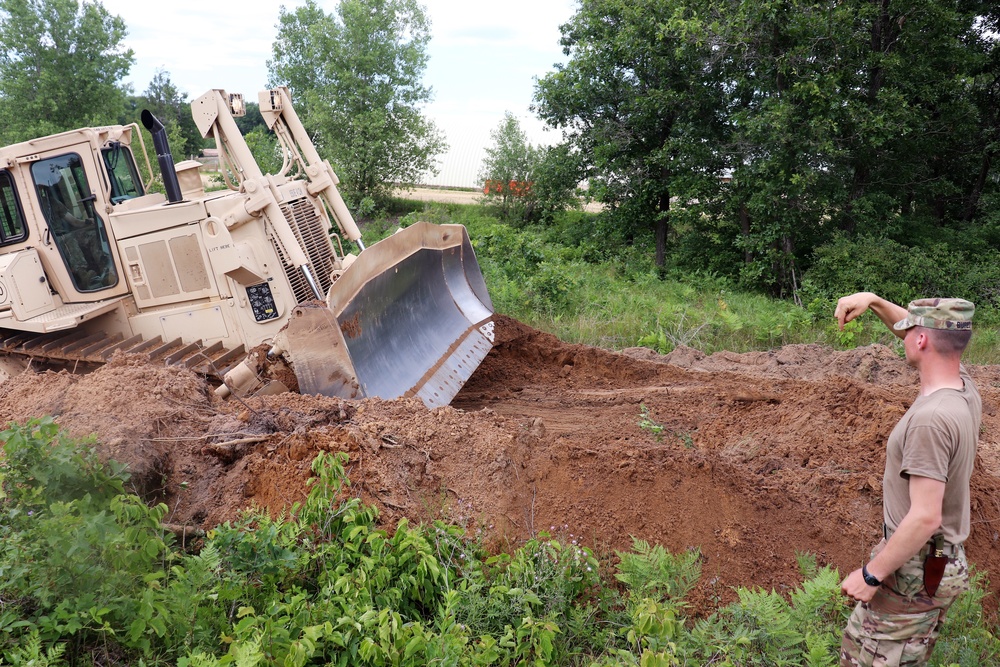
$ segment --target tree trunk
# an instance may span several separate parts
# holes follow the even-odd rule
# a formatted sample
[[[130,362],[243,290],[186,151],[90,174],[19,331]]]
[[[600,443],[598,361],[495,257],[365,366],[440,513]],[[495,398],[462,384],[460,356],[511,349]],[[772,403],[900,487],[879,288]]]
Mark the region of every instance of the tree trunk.
[[[667,234],[669,227],[670,199],[669,192],[664,192],[660,195],[658,208],[659,214],[655,223],[655,263],[656,267],[661,269],[665,267],[666,244]]]
[[[746,239],[749,239],[751,230],[749,213],[745,202],[741,202],[739,208],[739,218],[742,236]],[[744,251],[744,264],[750,264],[753,260],[753,254],[748,244]]]
[[[777,280],[776,289],[778,297],[784,297],[786,286],[790,286],[794,293],[797,289],[795,273],[794,241],[790,235],[784,234],[773,243],[772,247],[779,251],[779,256],[772,264],[772,272]]]
[[[885,71],[880,59],[894,50],[905,21],[905,15],[894,18],[889,14],[890,0],[874,0],[881,10],[872,23],[870,37],[870,57],[874,60],[868,73],[868,80],[865,98],[869,107],[875,107],[879,93],[884,84]],[[877,159],[874,155],[864,156],[855,155],[851,161],[853,166],[853,176],[848,200],[844,209],[846,214],[841,228],[852,235],[856,228],[856,221],[853,214],[853,203],[865,194],[872,180],[871,162]]]
[[[962,217],[962,221],[972,221],[979,207],[979,202],[991,168],[992,160],[992,154],[988,151],[983,154],[980,170],[974,185],[966,200],[966,205]]]
[[[854,202],[863,196],[866,190],[870,177],[870,172],[866,164],[862,163],[860,159],[856,159],[855,162],[852,182],[847,204],[845,206],[845,215],[840,226],[842,230],[852,236],[856,228],[856,220],[854,216]]]

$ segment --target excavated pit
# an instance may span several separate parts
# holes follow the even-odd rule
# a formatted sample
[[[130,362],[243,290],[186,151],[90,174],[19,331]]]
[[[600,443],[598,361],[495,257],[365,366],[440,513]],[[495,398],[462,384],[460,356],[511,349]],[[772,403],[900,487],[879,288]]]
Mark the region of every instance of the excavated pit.
[[[581,345],[571,345],[505,317],[497,317],[496,346],[450,406],[428,411],[418,400],[351,401],[291,394],[220,403],[202,379],[186,370],[153,365],[138,357],[119,356],[92,374],[45,373],[20,375],[0,387],[0,420],[6,423],[51,413],[72,435],[96,434],[102,454],[130,465],[135,492],[170,506],[167,522],[206,528],[235,518],[242,509],[257,505],[277,514],[305,496],[311,461],[318,451],[347,451],[352,492],[380,509],[382,522],[389,531],[402,516],[415,521],[444,517],[484,536],[491,548],[506,549],[541,531],[587,544],[603,559],[630,547],[634,537],[675,550],[701,548],[704,574],[691,599],[694,614],[734,599],[733,586],[786,590],[800,581],[795,552],[807,551],[844,572],[860,565],[879,532],[884,444],[889,432],[915,396],[917,376],[891,349],[876,345],[840,353],[818,345],[795,345],[764,353],[706,355],[683,347],[663,357],[642,348],[616,353]],[[1000,366],[970,366],[984,399],[984,423],[973,482],[972,533],[966,549],[980,571],[1000,572],[1000,416]],[[639,426],[643,413],[663,430]],[[1000,576],[993,576],[992,591],[1000,591]]]

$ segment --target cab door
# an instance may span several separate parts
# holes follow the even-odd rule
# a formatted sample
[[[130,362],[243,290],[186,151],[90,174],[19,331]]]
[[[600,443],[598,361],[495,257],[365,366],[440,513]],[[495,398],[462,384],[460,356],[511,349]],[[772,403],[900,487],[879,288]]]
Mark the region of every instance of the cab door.
[[[100,176],[92,147],[86,143],[41,155],[30,163],[29,168],[33,194],[47,230],[43,236],[43,249],[48,250],[52,263],[57,258],[69,278],[71,289],[60,290],[64,302],[78,302],[99,300],[126,293],[127,288],[121,275],[120,264],[115,241],[110,235],[103,211],[109,209],[99,188]]]

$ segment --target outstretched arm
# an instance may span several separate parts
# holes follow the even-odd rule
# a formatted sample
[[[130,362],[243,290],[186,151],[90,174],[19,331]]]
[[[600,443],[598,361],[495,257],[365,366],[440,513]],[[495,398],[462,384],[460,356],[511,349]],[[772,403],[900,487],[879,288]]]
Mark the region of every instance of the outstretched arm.
[[[893,324],[907,317],[907,310],[870,292],[859,292],[839,299],[835,312],[839,327],[842,330],[846,322],[853,320],[867,310],[871,309],[881,321],[896,335],[901,338],[905,337],[905,331],[897,331],[892,328]]]

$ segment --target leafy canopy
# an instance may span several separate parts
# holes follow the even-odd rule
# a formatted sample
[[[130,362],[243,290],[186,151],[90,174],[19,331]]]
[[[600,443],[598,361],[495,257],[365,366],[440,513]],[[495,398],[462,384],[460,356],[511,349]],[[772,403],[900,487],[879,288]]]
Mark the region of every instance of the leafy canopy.
[[[876,236],[914,248],[945,240],[959,252],[981,233],[983,241],[996,239],[1000,88],[1000,20],[995,3],[978,0],[960,3],[848,0],[844,2],[769,0],[582,0],[576,13],[561,29],[566,62],[536,84],[535,110],[586,159],[592,194],[608,205],[607,221],[624,237],[646,245],[655,236],[656,265],[714,272],[773,292],[799,295],[817,249],[839,237]],[[879,289],[878,285],[856,283],[854,289]]]
[[[533,222],[537,221],[552,222],[557,212],[581,207],[578,186],[583,177],[580,155],[567,143],[554,146],[535,146],[530,143],[516,116],[508,111],[501,122],[491,133],[492,145],[487,147],[478,178],[484,192],[484,203],[493,208],[503,220]]]
[[[191,106],[187,99],[187,93],[180,91],[172,80],[168,71],[159,68],[154,75],[143,95],[135,99],[137,116],[141,109],[147,109],[167,127],[172,155],[177,162],[191,155],[196,155],[202,147],[204,141],[199,130],[192,117]]]
[[[503,218],[507,218],[517,206],[519,200],[523,202],[529,195],[535,175],[535,171],[540,155],[540,149],[530,144],[516,116],[507,110],[502,121],[490,134],[493,144],[485,149],[486,154],[480,170],[479,178],[488,202],[497,206]]]
[[[120,83],[134,62],[133,51],[122,46],[127,30],[121,17],[110,15],[99,2],[79,3],[75,0],[0,0],[0,87],[0,141],[12,143],[80,127],[108,124],[109,119],[118,119],[125,107],[126,90]]]
[[[325,13],[314,0],[310,0],[293,11],[283,9],[268,71],[272,85],[287,85],[303,108],[299,113],[322,153],[327,156],[342,180],[346,196],[357,204],[367,198],[375,202],[387,200],[393,184],[414,184],[423,173],[436,170],[434,158],[447,147],[441,134],[420,108],[431,99],[432,91],[423,85],[422,78],[427,62],[426,48],[430,38],[428,18],[416,0],[345,0],[337,5],[334,15]]]
[[[652,227],[656,235],[656,263],[662,267],[671,220],[671,197],[694,199],[705,196],[701,191],[714,185],[710,169],[717,161],[711,140],[719,110],[718,84],[712,71],[704,67],[711,54],[707,46],[686,36],[684,18],[687,12],[681,3],[661,0],[584,0],[576,14],[561,29],[563,50],[570,60],[536,83],[535,109],[544,121],[563,131],[565,137],[588,161],[591,192],[611,208],[610,216],[622,227],[634,232]]]

